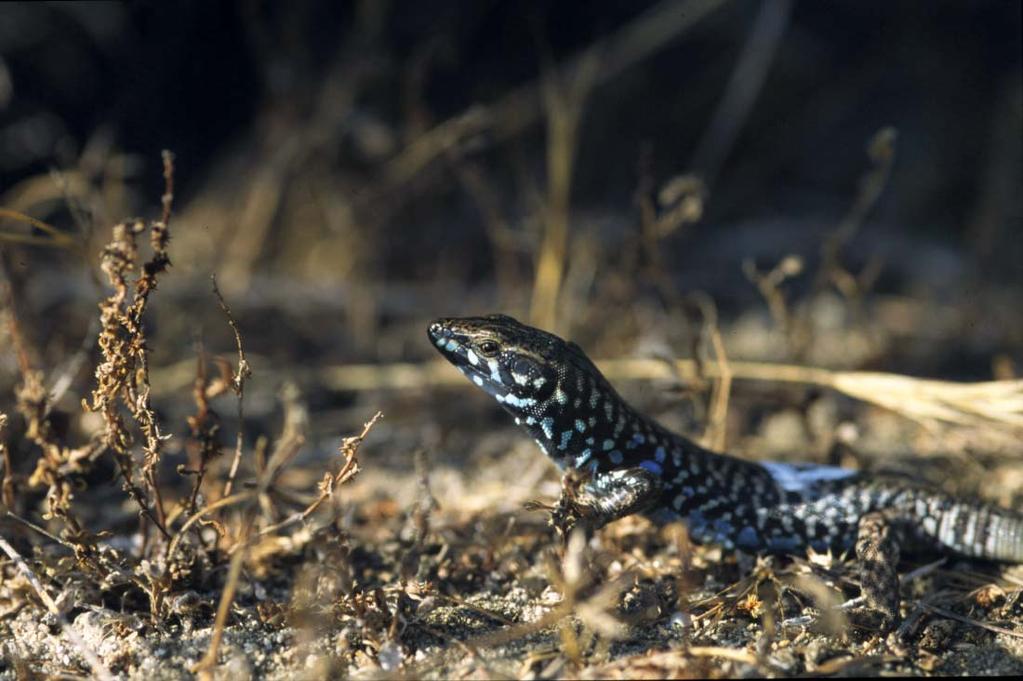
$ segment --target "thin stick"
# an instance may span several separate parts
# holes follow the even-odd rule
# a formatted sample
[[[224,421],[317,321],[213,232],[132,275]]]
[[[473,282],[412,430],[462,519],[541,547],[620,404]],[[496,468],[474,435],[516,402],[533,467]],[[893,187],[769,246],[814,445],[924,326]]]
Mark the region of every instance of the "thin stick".
[[[4,538],[0,535],[0,547],[15,564],[20,572],[36,592],[46,608],[58,621],[67,637],[86,661],[95,676],[106,681],[114,678],[110,672],[96,654],[89,648],[84,640],[66,619],[31,569],[21,556]]]
[[[711,397],[710,414],[704,436],[704,441],[709,447],[717,451],[724,451],[726,447],[727,425],[727,414],[733,376],[718,326],[717,311],[711,297],[704,294],[693,296],[701,310],[705,330],[709,336],[715,357],[715,368],[718,375]]]
[[[38,219],[16,211],[4,208],[0,208],[0,218],[6,218],[26,223],[44,232],[50,236],[52,240],[45,240],[45,244],[61,247],[70,247],[74,245],[74,240],[72,236]],[[15,237],[21,236],[29,239],[38,238],[27,235],[21,235],[8,233],[3,235],[10,240],[18,240]]]
[[[331,477],[327,477],[320,486],[321,492],[303,511],[296,513],[281,521],[263,528],[257,534],[258,538],[305,520],[317,510],[322,503],[332,496],[334,489],[352,478],[358,471],[358,464],[356,456],[359,447],[372,428],[383,415],[379,410],[364,426],[363,431],[357,436],[343,439],[341,450],[346,459],[340,470]]]
[[[761,90],[789,21],[793,2],[789,0],[771,0],[760,5],[760,10],[723,94],[694,155],[692,166],[702,177],[708,187],[713,186],[719,171],[729,154]]]
[[[15,494],[13,478],[13,466],[9,450],[4,441],[0,438],[0,460],[4,467],[4,473],[2,481],[0,484],[0,504],[9,509],[14,507],[15,501]],[[2,435],[7,422],[7,417],[5,413],[0,412],[0,435]]]
[[[178,532],[173,538],[168,546],[167,555],[165,561],[168,565],[171,563],[181,539],[184,535],[187,529],[204,516],[215,510],[247,500],[256,496],[256,492],[250,491],[236,494],[229,497],[222,498],[204,507],[189,517]]]
[[[543,224],[544,228],[536,266],[529,317],[539,326],[556,330],[558,301],[565,267],[570,227],[570,208],[572,172],[576,155],[579,129],[585,100],[595,81],[599,61],[596,55],[587,55],[578,65],[567,81],[559,79],[555,73],[548,73],[543,82],[543,98],[547,115],[547,193]]]
[[[251,370],[244,353],[240,331],[231,309],[223,297],[218,287],[215,274],[211,276],[213,291],[234,333],[238,355],[238,368],[232,380],[232,390],[237,394],[237,408],[238,428],[236,438],[236,448],[223,493],[224,498],[230,496],[243,451],[244,433],[243,427],[244,423],[244,387],[245,381],[251,374]]]
[[[1023,632],[1017,631],[964,616],[942,608],[925,603],[920,605],[926,610],[940,616],[984,629],[996,633],[1002,634],[1016,638],[1023,638]]]
[[[192,669],[202,679],[213,679],[211,670],[216,664],[219,651],[222,640],[227,619],[236,594],[240,574],[247,552],[248,542],[252,521],[250,517],[246,519],[242,535],[239,539],[239,544],[243,547],[232,558],[226,580],[219,603],[209,647],[205,655]]]
[[[5,517],[15,521],[29,529],[54,542],[72,551],[76,548],[73,544],[52,534],[44,528],[24,518],[9,510],[4,511],[0,510],[0,518]]]

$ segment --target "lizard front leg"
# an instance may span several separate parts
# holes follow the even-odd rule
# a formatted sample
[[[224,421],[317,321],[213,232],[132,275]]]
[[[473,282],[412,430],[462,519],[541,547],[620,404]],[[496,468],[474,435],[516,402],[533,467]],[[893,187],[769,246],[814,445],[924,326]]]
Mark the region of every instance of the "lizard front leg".
[[[899,534],[895,519],[883,512],[873,512],[862,516],[859,522],[855,550],[859,565],[862,593],[866,600],[868,608],[880,612],[885,619],[885,628],[890,627],[898,620],[900,595],[897,567],[900,555]]]
[[[646,510],[659,501],[663,486],[660,477],[645,468],[635,467],[600,473],[580,483],[573,480],[574,471],[566,475],[563,493],[552,513],[552,524],[567,537],[573,527],[580,526],[589,532],[597,529],[617,519]]]

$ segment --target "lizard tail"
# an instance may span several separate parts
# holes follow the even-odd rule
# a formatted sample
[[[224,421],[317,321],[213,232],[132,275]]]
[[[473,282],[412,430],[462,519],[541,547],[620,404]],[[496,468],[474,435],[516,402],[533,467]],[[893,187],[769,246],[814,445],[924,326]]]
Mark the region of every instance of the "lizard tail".
[[[944,546],[964,556],[1019,563],[1023,563],[1023,515],[1010,510],[986,504],[956,501],[941,511],[930,524],[925,522],[925,532]]]

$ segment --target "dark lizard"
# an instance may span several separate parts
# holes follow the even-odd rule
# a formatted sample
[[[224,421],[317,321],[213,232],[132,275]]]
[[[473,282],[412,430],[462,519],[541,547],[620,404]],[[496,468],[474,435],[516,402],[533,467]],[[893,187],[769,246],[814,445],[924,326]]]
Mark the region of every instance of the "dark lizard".
[[[640,414],[627,404],[577,345],[503,315],[437,320],[428,327],[429,337],[444,357],[502,405],[561,469],[580,471],[588,477],[578,494],[555,511],[555,521],[568,519],[592,530],[632,513],[643,513],[660,522],[680,518],[686,522],[692,540],[750,552],[782,553],[854,549],[860,565],[861,588],[868,607],[881,613],[889,625],[898,620],[899,592],[896,568],[902,546],[998,561],[1023,562],[1023,514],[992,505],[959,499],[901,478],[863,474],[849,469],[811,464],[757,463],[710,451]]]

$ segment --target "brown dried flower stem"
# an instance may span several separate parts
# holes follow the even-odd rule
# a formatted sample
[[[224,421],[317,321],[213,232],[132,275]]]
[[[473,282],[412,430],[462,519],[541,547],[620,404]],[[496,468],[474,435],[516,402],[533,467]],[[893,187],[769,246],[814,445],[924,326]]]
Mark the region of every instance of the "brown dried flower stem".
[[[244,387],[246,379],[251,375],[251,370],[244,353],[241,336],[239,328],[230,308],[223,297],[217,285],[216,276],[211,276],[213,290],[234,333],[238,355],[238,368],[231,380],[231,388],[237,396],[237,410],[238,426],[235,452],[223,493],[224,498],[230,496],[239,465],[243,449],[244,437]]]
[[[158,276],[171,265],[168,253],[170,212],[173,196],[173,154],[165,151],[163,155],[165,187],[161,220],[149,225],[152,256],[142,267],[129,301],[128,276],[139,268],[137,237],[148,228],[142,220],[124,222],[114,227],[112,241],[103,249],[101,267],[115,290],[101,305],[101,328],[98,343],[104,359],[95,372],[97,382],[89,409],[102,414],[105,424],[104,443],[114,454],[128,493],[165,537],[169,539],[163,502],[156,476],[163,436],[160,432],[151,400],[147,344],[143,319],[149,296],[156,289]],[[134,462],[130,450],[132,439],[121,416],[118,402],[123,404],[141,431],[145,441],[143,447],[144,458],[141,475],[145,488],[144,492],[133,481]],[[150,508],[149,497],[154,500]]]
[[[15,493],[13,479],[13,467],[9,450],[3,440],[0,440],[0,455],[4,468],[4,474],[0,488],[0,501],[6,509],[10,509],[14,508],[15,500]],[[0,434],[1,436],[7,424],[7,417],[5,413],[0,412]]]

